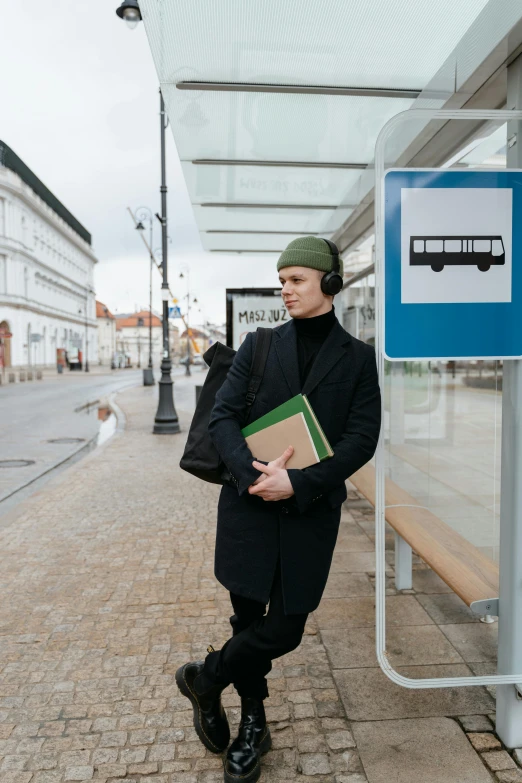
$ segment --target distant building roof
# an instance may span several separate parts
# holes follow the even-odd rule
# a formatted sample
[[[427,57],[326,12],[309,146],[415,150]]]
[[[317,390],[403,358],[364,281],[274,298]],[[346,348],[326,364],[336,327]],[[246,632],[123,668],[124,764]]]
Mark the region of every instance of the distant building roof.
[[[0,166],[5,167],[15,172],[33,191],[37,195],[71,228],[87,243],[91,246],[91,235],[84,227],[54,195],[43,183],[14,152],[7,144],[0,140]]]
[[[149,327],[149,311],[145,310],[129,315],[128,314],[122,315],[116,315],[117,328],[136,328],[139,326],[144,326]],[[162,327],[162,320],[152,312],[152,327]],[[141,318],[141,322],[139,322]]]
[[[115,319],[114,315],[110,311],[105,304],[97,300],[96,301],[96,318],[104,318]]]

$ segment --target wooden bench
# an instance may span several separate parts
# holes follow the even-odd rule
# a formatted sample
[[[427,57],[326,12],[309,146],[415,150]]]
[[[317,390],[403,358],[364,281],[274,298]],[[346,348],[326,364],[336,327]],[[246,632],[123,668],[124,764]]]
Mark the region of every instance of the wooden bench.
[[[498,616],[499,570],[497,565],[430,511],[419,505],[417,500],[386,477],[385,492],[386,504],[385,519],[395,532],[395,577],[397,589],[412,589],[412,549],[475,613],[484,617],[486,622],[492,622],[492,616]],[[371,504],[375,506],[375,468],[368,464],[350,477],[350,482]]]

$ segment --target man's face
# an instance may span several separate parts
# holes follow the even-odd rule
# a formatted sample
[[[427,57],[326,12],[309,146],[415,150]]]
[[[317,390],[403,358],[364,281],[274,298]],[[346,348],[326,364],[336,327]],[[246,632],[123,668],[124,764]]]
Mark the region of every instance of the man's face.
[[[332,307],[333,297],[325,295],[321,289],[321,280],[324,273],[317,270],[304,267],[293,266],[281,269],[279,273],[279,279],[282,286],[282,297],[290,315],[294,318],[308,318],[328,312]]]

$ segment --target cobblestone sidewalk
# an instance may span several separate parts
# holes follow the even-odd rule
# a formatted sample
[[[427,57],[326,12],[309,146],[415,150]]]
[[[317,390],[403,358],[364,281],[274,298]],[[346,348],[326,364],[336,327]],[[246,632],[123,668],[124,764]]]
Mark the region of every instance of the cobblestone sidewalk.
[[[151,435],[154,406],[153,397],[138,387],[117,398],[127,417],[126,431],[60,476],[9,514],[11,523],[0,534],[0,759],[0,783],[57,783],[89,780],[134,783],[208,783],[222,780],[222,760],[204,749],[192,728],[192,713],[173,681],[176,668],[185,661],[204,657],[209,642],[219,648],[230,634],[228,593],[213,577],[215,512],[218,490],[183,473],[177,468],[184,436],[160,437]],[[265,756],[261,780],[327,783],[362,783],[366,781],[314,617],[310,617],[301,648],[276,661],[269,682],[271,695],[266,705],[273,737],[273,750]],[[239,700],[232,686],[225,692],[224,699],[233,732],[239,721]],[[181,420],[186,432],[189,416]]]

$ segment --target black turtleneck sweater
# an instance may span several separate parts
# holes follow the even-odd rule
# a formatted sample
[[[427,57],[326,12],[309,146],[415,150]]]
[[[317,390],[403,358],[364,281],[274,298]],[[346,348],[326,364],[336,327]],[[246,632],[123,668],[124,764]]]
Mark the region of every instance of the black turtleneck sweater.
[[[326,338],[336,321],[335,310],[333,307],[330,311],[321,315],[313,317],[301,319],[294,319],[297,337],[297,344],[298,360],[301,385],[302,388],[319,351]]]

